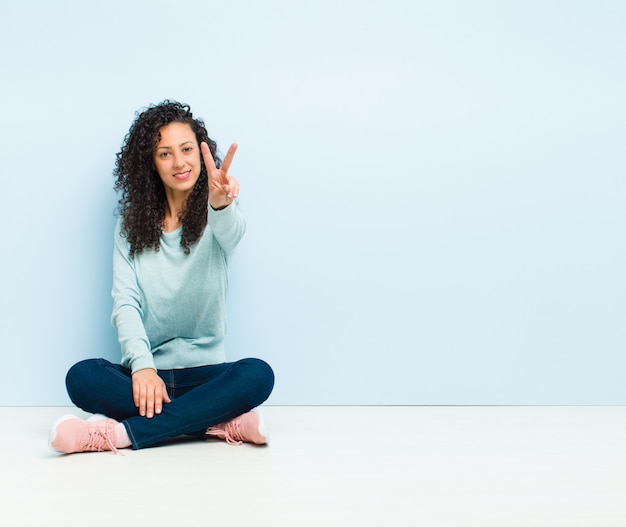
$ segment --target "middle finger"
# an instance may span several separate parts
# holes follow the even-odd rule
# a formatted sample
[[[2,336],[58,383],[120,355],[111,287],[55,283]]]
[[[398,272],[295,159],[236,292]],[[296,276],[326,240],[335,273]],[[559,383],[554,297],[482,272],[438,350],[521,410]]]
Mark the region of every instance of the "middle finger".
[[[154,392],[151,388],[148,392],[147,396],[146,405],[146,417],[150,418],[153,417],[154,407]]]
[[[227,173],[229,169],[236,151],[237,151],[238,145],[234,142],[230,147],[228,151],[220,168],[223,172],[225,174]]]

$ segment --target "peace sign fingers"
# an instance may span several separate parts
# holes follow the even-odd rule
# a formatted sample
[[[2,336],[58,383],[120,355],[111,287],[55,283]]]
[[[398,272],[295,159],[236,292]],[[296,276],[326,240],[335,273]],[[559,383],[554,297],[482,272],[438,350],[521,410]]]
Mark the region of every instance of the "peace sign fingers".
[[[228,174],[228,170],[231,164],[238,145],[233,143],[229,149],[220,168],[216,167],[215,161],[206,142],[201,142],[201,149],[204,161],[208,174],[209,198],[210,205],[215,209],[222,209],[229,205],[238,196],[239,190],[239,184],[235,178]]]

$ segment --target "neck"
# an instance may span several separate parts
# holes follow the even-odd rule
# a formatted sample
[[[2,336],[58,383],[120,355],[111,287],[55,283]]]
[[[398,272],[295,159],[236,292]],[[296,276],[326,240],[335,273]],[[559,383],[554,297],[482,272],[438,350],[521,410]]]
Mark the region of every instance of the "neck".
[[[180,218],[186,202],[186,196],[177,196],[167,195],[167,198],[165,207],[165,211],[162,228],[163,232],[172,232],[182,225]]]

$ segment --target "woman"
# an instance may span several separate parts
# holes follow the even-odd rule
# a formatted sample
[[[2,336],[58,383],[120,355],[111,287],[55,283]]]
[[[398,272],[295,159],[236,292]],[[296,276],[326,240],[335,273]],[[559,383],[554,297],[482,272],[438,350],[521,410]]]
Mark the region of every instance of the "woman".
[[[274,373],[267,363],[255,358],[225,363],[224,340],[226,326],[225,307],[229,259],[245,231],[245,223],[235,201],[240,186],[229,170],[238,145],[232,144],[221,164],[216,154],[216,143],[209,138],[202,120],[194,118],[188,106],[166,100],[141,112],[131,127],[115,162],[116,190],[121,193],[118,219],[114,235],[112,323],[117,329],[122,355],[121,365],[102,359],[91,359],[76,363],[68,372],[65,384],[73,404],[94,415],[86,421],[72,415],[63,417],[54,424],[49,441],[51,448],[65,453],[149,447],[176,436],[219,437],[232,444],[268,442],[268,434],[257,407],[268,398],[274,386]]]

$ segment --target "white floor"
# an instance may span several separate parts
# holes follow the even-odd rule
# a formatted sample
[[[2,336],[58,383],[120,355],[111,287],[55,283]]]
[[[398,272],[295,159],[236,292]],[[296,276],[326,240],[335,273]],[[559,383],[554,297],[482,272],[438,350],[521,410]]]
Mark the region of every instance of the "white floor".
[[[439,526],[626,527],[626,407],[265,407],[263,412],[273,435],[270,447],[229,446],[221,442],[178,441],[164,446],[140,451],[124,450],[124,457],[107,452],[62,456],[47,450],[48,427],[63,413],[83,413],[71,408],[6,408],[0,408],[2,423],[0,525],[11,527],[34,526],[131,526],[200,525],[277,527],[316,526]]]

